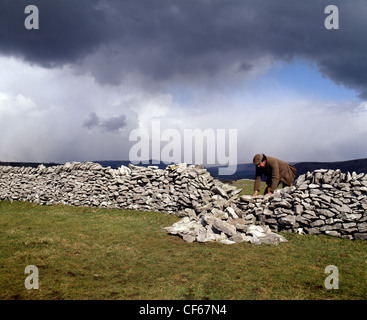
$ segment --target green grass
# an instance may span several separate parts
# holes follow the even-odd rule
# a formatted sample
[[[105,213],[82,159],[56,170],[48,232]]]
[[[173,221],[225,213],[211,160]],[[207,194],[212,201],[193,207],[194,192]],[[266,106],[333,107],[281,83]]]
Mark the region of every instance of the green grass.
[[[243,179],[241,180],[237,180],[232,182],[232,185],[242,189],[242,192],[239,194],[242,195],[252,195],[254,192],[254,181],[252,180]],[[259,195],[264,193],[265,188],[267,183],[261,182],[260,186]]]
[[[254,191],[254,180],[242,179],[241,180],[237,180],[232,182],[232,185],[242,189],[242,192],[239,194],[242,195],[253,195]],[[262,181],[260,184],[260,189],[258,193],[259,195],[263,195],[266,187],[266,183]],[[282,188],[282,185],[280,185],[279,184],[278,189]]]
[[[290,241],[277,246],[243,243],[228,245],[217,243],[187,243],[178,237],[166,234],[160,229],[177,221],[177,217],[161,213],[114,210],[65,206],[44,206],[23,202],[6,202],[0,202],[0,299],[104,299],[158,299],[162,300],[271,299],[367,299],[367,257],[366,242],[341,239],[325,236],[303,236],[292,234],[283,234]],[[323,272],[328,265],[336,265],[339,270],[339,290],[327,290],[323,284],[328,275]],[[39,270],[39,289],[26,290],[24,283],[27,276],[24,272],[27,265],[36,265]]]

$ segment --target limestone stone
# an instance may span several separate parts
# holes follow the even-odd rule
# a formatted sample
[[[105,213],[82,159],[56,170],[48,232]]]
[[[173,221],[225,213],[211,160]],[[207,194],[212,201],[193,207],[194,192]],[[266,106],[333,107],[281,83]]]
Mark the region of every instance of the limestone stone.
[[[288,242],[288,241],[284,236],[274,233],[270,233],[272,234],[267,234],[263,236],[257,238],[260,240],[261,243],[263,243],[277,245],[280,243]]]
[[[336,237],[340,237],[341,235],[339,232],[332,230],[331,231],[327,230],[326,229],[325,234]]]
[[[237,243],[244,242],[244,241],[249,242],[252,237],[247,235],[244,233],[238,233],[229,238],[229,240],[233,241]]]
[[[358,233],[354,234],[355,239],[362,240],[367,240],[367,232],[365,233]]]
[[[362,223],[358,224],[358,231],[361,233],[367,232],[367,222]]]
[[[293,215],[288,215],[284,217],[282,217],[278,220],[280,224],[284,225],[293,226],[295,225],[296,221],[296,217]]]
[[[232,219],[237,219],[239,218],[235,211],[232,207],[227,207],[226,210],[228,213],[229,217],[234,218]]]
[[[325,223],[323,220],[317,220],[311,223],[310,224],[310,225],[312,228],[317,227],[323,226]]]
[[[232,236],[236,234],[236,227],[224,221],[217,218],[214,218],[214,220],[213,227],[218,230],[224,233],[229,236]]]

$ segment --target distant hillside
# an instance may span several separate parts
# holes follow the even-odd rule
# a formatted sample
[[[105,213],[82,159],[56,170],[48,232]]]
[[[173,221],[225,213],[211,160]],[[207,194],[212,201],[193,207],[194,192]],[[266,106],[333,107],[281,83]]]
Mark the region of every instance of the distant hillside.
[[[313,171],[317,169],[332,169],[334,170],[339,169],[343,172],[348,172],[348,171],[352,173],[353,171],[357,173],[367,173],[367,159],[358,159],[354,160],[335,162],[302,162],[294,164],[297,169],[297,176],[305,173],[308,171]]]
[[[225,175],[219,176],[218,171],[219,167],[213,167],[207,168],[207,170],[212,176],[216,178],[220,178],[222,180],[229,180],[250,179],[254,179],[255,172],[255,168],[253,164],[251,163],[247,163],[245,164],[239,164],[238,163],[237,168],[235,173],[231,175]]]
[[[346,172],[367,173],[367,159],[358,159],[354,160],[334,162],[306,162],[292,163],[297,169],[297,177],[309,171],[311,172],[317,169],[331,169],[335,170],[339,168],[342,172]],[[238,164],[236,172],[231,175],[219,175],[218,172],[219,167],[207,167],[207,171],[214,177],[224,181],[229,180],[250,179],[254,179],[255,169],[254,165],[251,163],[246,163],[244,164]],[[0,166],[17,166],[36,167],[41,164],[45,165],[46,167],[51,166],[60,165],[57,163],[46,163],[24,162],[0,162]],[[98,163],[104,167],[119,168],[121,165],[128,166],[131,161],[125,160],[105,160],[101,161],[92,161]],[[157,166],[161,169],[165,169],[168,165],[162,162],[158,164],[153,164],[151,160],[148,164],[138,164],[138,166]]]
[[[355,171],[357,173],[367,173],[367,159],[358,159],[356,160],[343,161],[335,162],[306,162],[292,163],[297,169],[297,173],[296,177],[305,173],[309,171],[311,172],[317,169],[332,169],[334,170],[339,169],[343,172],[351,172]],[[251,162],[246,164],[238,164],[236,172],[233,175],[221,176],[218,175],[218,167],[212,167],[207,169],[213,177],[219,178],[222,180],[224,180],[254,179],[255,171],[255,167]]]

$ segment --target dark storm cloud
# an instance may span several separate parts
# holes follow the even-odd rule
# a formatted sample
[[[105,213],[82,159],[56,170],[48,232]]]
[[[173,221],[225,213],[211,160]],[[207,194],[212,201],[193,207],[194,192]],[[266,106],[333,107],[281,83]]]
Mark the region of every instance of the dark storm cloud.
[[[21,0],[14,1],[10,0],[2,0],[0,6],[0,49],[2,53],[22,57],[30,62],[39,64],[43,66],[50,67],[76,61],[100,45],[105,34],[103,27],[106,17],[101,11],[96,10],[97,1],[93,0],[81,0],[75,1],[37,0],[33,1]],[[27,30],[24,25],[24,21],[27,16],[24,11],[28,5],[36,5],[39,10],[39,30]]]
[[[118,84],[129,73],[137,72],[154,81],[169,80],[177,76],[193,80],[196,76],[213,77],[235,63],[239,66],[236,72],[249,72],[254,68],[253,64],[256,59],[263,57],[286,61],[300,57],[316,63],[321,73],[335,82],[343,84],[358,91],[362,97],[367,98],[367,10],[367,2],[363,0],[347,1],[335,0],[331,1],[313,0],[306,1],[288,0],[131,0],[118,1],[114,0],[33,0],[32,4],[37,5],[40,13],[40,30],[28,30],[24,28],[24,9],[30,2],[23,0],[2,0],[0,18],[0,50],[2,54],[19,56],[30,62],[50,67],[68,63],[77,67],[88,61],[83,71],[91,72],[100,83]],[[327,30],[324,26],[325,15],[324,10],[328,4],[338,5],[340,15],[340,30]]]
[[[112,117],[102,121],[103,122],[99,125],[107,131],[112,132],[116,132],[118,131],[127,125],[126,118],[126,116],[124,115],[119,115],[121,116]]]
[[[115,116],[105,119],[99,117],[96,113],[92,112],[84,122],[83,126],[89,129],[92,129],[98,127],[103,129],[109,132],[117,132],[121,129],[125,127],[127,124],[125,115]]]
[[[95,114],[97,113],[91,112],[88,117],[84,122],[83,126],[89,129],[91,129],[98,126],[99,125],[101,121],[99,117]]]

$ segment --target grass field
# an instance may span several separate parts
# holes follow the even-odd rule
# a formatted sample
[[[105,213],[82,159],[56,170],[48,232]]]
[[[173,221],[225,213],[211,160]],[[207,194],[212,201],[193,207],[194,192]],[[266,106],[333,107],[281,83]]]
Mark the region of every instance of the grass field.
[[[233,185],[239,188],[242,188],[242,193],[241,191],[240,195],[253,195],[254,191],[254,180],[242,179],[241,180],[237,180],[232,182],[232,186]],[[266,183],[262,181],[260,185],[259,195],[263,195],[265,190],[266,184]],[[282,187],[279,184],[278,189]]]
[[[63,206],[44,206],[23,202],[0,202],[0,299],[6,300],[23,299],[51,300],[58,299],[103,299],[209,300],[298,299],[334,299],[367,300],[367,255],[366,242],[335,238],[327,236],[304,236],[293,234],[282,234],[290,241],[277,246],[243,243],[228,245],[217,243],[187,243],[178,237],[163,233],[160,228],[171,225],[179,218],[164,213],[129,211]],[[326,290],[324,283],[327,276],[324,269],[329,265],[335,265],[339,271],[339,289]],[[26,289],[25,282],[27,275],[24,269],[29,265],[37,266],[39,273],[39,289]]]

